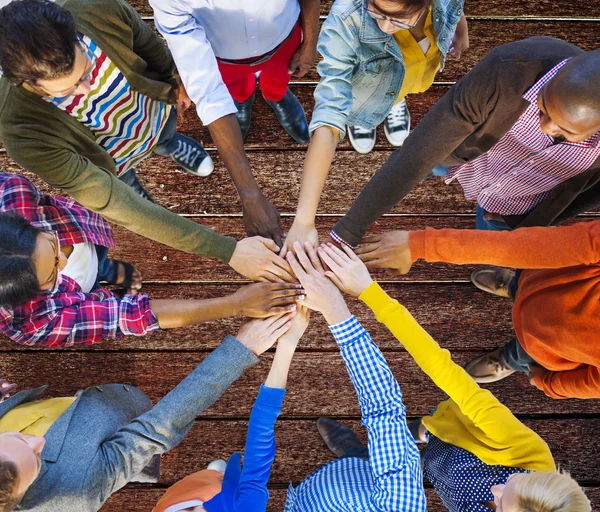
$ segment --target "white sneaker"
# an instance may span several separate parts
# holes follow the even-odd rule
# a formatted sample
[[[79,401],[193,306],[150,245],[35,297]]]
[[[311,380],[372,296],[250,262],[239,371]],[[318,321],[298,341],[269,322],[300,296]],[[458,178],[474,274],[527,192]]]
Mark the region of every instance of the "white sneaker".
[[[362,154],[368,154],[373,148],[376,141],[376,129],[369,129],[357,126],[348,126],[348,134],[352,145],[356,151]]]
[[[387,140],[394,146],[401,146],[410,133],[410,113],[407,107],[405,98],[403,100],[395,105],[394,106],[384,121],[384,130]]]

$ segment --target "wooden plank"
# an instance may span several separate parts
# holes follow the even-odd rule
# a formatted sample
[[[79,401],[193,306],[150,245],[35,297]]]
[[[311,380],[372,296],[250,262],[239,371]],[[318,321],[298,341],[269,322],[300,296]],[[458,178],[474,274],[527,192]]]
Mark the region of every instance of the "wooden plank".
[[[598,17],[598,11],[594,3],[586,0],[579,0],[558,3],[548,0],[512,0],[500,2],[491,2],[484,0],[468,0],[465,9],[468,17],[484,17],[488,16],[503,17],[577,17]],[[129,0],[130,4],[136,8],[142,16],[152,16],[153,12],[147,0]],[[321,0],[321,15],[326,16],[329,12],[334,0]]]
[[[112,257],[128,261],[138,266],[146,281],[240,281],[244,279],[226,265],[207,258],[201,258],[156,243],[129,232],[117,226],[115,230],[118,249],[112,252]],[[383,217],[373,225],[368,234],[373,234],[395,229],[408,230],[423,229],[427,226],[437,228],[473,229],[475,224],[474,216],[455,217],[417,216]],[[459,266],[439,263],[433,264],[416,262],[408,275],[396,276],[387,271],[373,271],[374,279],[398,281],[467,281],[474,266]],[[221,234],[233,236],[238,239],[245,237],[240,217],[200,217],[192,219],[216,230]],[[327,240],[330,230],[340,217],[335,216],[317,217],[316,226],[322,241]],[[292,219],[288,217],[282,219],[283,229],[289,229]],[[590,220],[590,218],[580,217],[578,221]]]
[[[126,354],[111,352],[53,352],[25,351],[20,353],[10,352],[3,355],[0,371],[2,378],[18,383],[22,390],[50,383],[52,396],[63,396],[73,394],[79,389],[104,383],[122,383],[137,386],[156,401],[177,385],[207,354],[196,352],[133,352]],[[345,416],[359,416],[359,411],[355,393],[347,375],[342,359],[336,352],[301,352],[296,355],[290,374],[288,393],[282,415],[299,418],[316,417],[324,415]],[[516,414],[550,414],[554,415],[575,414],[589,414],[599,410],[600,400],[552,400],[531,386],[524,375],[518,374],[488,387]],[[403,389],[406,407],[411,415],[426,415],[444,398],[443,393],[424,375],[406,352],[385,352],[391,368]],[[260,384],[267,375],[272,354],[262,356],[261,363],[247,371],[203,416],[213,418],[240,418],[248,415]],[[464,365],[483,352],[454,352],[453,357],[457,364]]]
[[[512,302],[477,290],[474,286],[465,283],[454,285],[395,284],[383,286],[390,295],[399,299],[413,314],[418,321],[442,346],[451,350],[491,350],[511,339],[514,335],[511,318]],[[146,351],[169,350],[203,351],[214,349],[228,333],[235,335],[243,321],[242,317],[216,321],[187,328],[159,331],[144,337],[129,337],[122,341],[108,341],[95,345],[89,349],[107,351]],[[232,293],[239,287],[232,285],[163,285],[145,285],[144,290],[151,298],[160,299],[166,298],[181,299],[218,297]],[[383,350],[403,350],[384,325],[379,323],[366,305],[359,300],[348,297],[349,306]],[[337,351],[337,346],[322,316],[315,313],[300,345],[301,350],[322,350]],[[24,347],[0,336],[0,351],[34,350],[34,347]]]
[[[147,486],[134,485],[130,485],[112,496],[101,510],[101,512],[118,512],[138,510],[148,511],[152,509],[158,500],[164,493],[166,489]],[[270,489],[270,499],[268,503],[267,512],[280,512],[284,510],[285,502],[287,494],[287,489],[278,487]],[[432,488],[426,488],[427,506],[429,512],[447,512],[441,501]],[[592,509],[597,511],[600,507],[600,488],[596,487],[587,487],[585,492],[592,502]]]

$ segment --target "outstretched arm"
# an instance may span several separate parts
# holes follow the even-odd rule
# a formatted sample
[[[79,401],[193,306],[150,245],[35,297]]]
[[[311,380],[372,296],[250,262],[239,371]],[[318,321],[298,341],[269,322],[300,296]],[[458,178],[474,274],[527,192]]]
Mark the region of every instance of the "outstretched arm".
[[[385,511],[396,510],[426,511],[426,507],[419,453],[407,428],[405,407],[402,402],[402,392],[381,352],[355,317],[351,315],[340,292],[326,276],[316,253],[310,244],[306,244],[306,251],[296,244],[295,248],[296,256],[289,252],[288,258],[295,273],[307,292],[307,305],[322,312],[338,344],[347,369],[357,394],[362,415],[362,421],[368,430],[369,460],[375,482],[375,488],[371,496],[369,510]]]
[[[502,232],[448,229],[437,230],[430,228],[417,231],[393,231],[365,238],[363,243],[357,248],[356,252],[369,268],[392,268],[401,273],[407,273],[412,263],[419,259],[424,259],[429,262],[445,262],[459,264],[486,264],[527,269],[560,268],[578,265],[592,265],[600,262],[600,221],[578,223],[572,226],[550,227],[531,227]]]
[[[308,324],[309,312],[307,308],[300,307],[292,320],[290,330],[278,340],[277,347],[269,375],[260,390],[252,411],[249,422],[244,455],[244,465],[238,488],[238,498],[235,505],[235,510],[241,512],[265,512],[269,496],[267,485],[276,451],[276,446],[274,434],[274,427],[283,402],[289,369],[296,347]]]

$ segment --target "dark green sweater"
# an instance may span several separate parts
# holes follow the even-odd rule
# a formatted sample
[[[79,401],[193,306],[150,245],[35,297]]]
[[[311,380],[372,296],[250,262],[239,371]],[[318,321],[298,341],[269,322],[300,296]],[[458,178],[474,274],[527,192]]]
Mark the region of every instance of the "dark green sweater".
[[[0,136],[10,156],[24,168],[38,175],[51,185],[62,189],[87,208],[100,214],[108,220],[143,236],[183,251],[207,257],[215,257],[228,264],[237,243],[234,238],[221,236],[212,230],[145,200],[117,178],[114,162],[108,153],[97,144],[91,131],[67,113],[20,87],[13,87],[5,78],[0,78]],[[135,10],[123,0],[59,0],[58,3],[71,12],[77,20],[80,32],[91,38],[107,55],[123,74],[133,89],[151,98],[174,104],[173,89],[179,86],[180,82],[172,56],[164,43],[141,18]]]

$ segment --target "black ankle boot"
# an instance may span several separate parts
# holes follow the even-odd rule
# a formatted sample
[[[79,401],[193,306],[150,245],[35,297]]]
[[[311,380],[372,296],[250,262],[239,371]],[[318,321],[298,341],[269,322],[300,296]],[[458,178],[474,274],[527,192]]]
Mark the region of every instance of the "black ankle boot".
[[[277,102],[269,100],[265,98],[266,103],[270,105],[281,125],[292,138],[297,142],[301,144],[308,144],[310,140],[307,120],[303,109],[300,103],[288,87],[283,98]]]
[[[251,117],[255,93],[253,93],[252,96],[243,102],[239,102],[234,100],[235,105],[238,110],[236,114],[237,119],[241,129],[242,137],[244,143],[250,127]]]
[[[340,458],[349,457],[355,457],[368,460],[368,450],[361,442],[351,429],[330,418],[319,418],[317,422],[317,428],[323,440],[327,446],[334,454]]]

